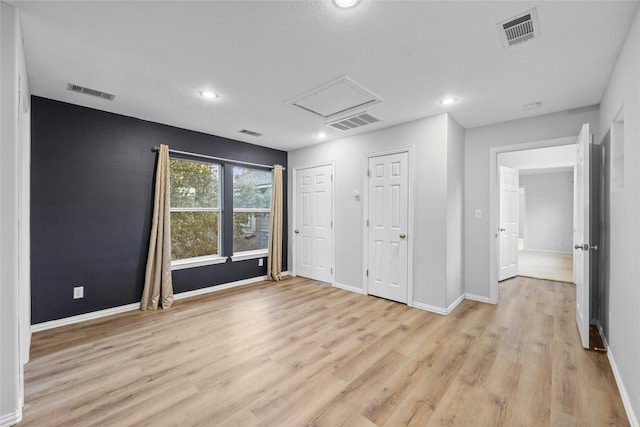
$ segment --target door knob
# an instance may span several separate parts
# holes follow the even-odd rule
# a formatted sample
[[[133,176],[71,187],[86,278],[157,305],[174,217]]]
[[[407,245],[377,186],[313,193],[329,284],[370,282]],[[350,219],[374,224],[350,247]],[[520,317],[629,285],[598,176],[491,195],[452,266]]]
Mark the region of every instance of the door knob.
[[[574,249],[581,249],[579,250],[587,251],[591,250],[596,251],[598,250],[598,246],[596,245],[591,245],[584,243],[586,244],[576,244],[574,245]]]
[[[295,234],[299,234],[299,230],[297,229],[295,229],[294,232]]]
[[[402,233],[398,236],[402,239],[406,238],[406,234],[404,233]]]

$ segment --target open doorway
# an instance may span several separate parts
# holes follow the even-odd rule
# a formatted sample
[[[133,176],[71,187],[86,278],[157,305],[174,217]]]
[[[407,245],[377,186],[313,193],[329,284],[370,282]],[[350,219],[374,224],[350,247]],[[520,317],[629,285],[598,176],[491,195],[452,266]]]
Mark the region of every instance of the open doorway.
[[[591,317],[597,311],[592,308],[594,290],[598,288],[598,248],[599,205],[597,193],[598,186],[593,185],[599,175],[599,149],[593,145],[589,123],[584,123],[571,150],[575,154],[574,179],[573,253],[574,257],[573,267],[576,301],[576,322],[583,347],[590,348],[590,325],[595,320]],[[525,151],[539,148],[556,147],[573,144],[569,138],[534,142],[518,146],[498,147],[490,149],[490,198],[491,202],[490,215],[490,222],[494,227],[491,232],[494,242],[490,247],[490,303],[498,304],[498,281],[500,268],[502,241],[499,237],[503,227],[501,212],[514,212],[510,207],[504,208],[500,203],[502,170],[509,167],[501,164],[508,155],[522,156]],[[529,155],[527,162],[533,162],[535,156]],[[510,197],[517,205],[518,197]],[[511,214],[510,218],[518,218],[517,211],[515,215]]]
[[[519,210],[520,214],[518,256],[518,275],[548,280],[573,283],[573,241],[574,219],[574,166],[520,170]]]
[[[557,148],[568,146],[572,148],[564,148],[575,153],[576,137],[563,137],[554,139],[535,141],[491,148],[489,161],[490,175],[490,202],[489,220],[492,225],[490,233],[491,244],[489,248],[490,272],[489,303],[498,304],[498,280],[500,268],[499,262],[500,256],[500,218],[500,201],[499,170],[502,163],[518,160],[517,168],[522,169],[540,168],[540,164],[546,160],[547,166],[552,167],[571,166],[569,165],[553,165],[549,163],[549,155],[542,151],[534,151],[538,149]]]
[[[498,268],[500,273],[498,279],[503,280],[517,275],[556,281],[573,282],[574,185],[574,170],[576,155],[575,143],[564,145],[498,153],[497,158],[500,175],[498,190],[500,210],[500,229],[501,237],[498,249],[500,254]],[[513,229],[512,239],[505,239],[503,229]],[[502,179],[506,171],[518,176],[514,179]],[[511,183],[517,185],[505,192],[503,187]],[[508,219],[502,219],[506,215]],[[509,261],[507,266],[505,260]]]

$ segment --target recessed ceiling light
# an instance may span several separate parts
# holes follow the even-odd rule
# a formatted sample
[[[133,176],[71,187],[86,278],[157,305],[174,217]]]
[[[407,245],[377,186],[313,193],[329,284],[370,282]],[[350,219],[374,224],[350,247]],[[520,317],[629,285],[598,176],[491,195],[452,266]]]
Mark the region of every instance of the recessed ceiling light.
[[[333,0],[336,5],[341,8],[349,8],[354,6],[360,1],[358,0]]]
[[[319,139],[323,139],[326,138],[327,134],[325,132],[321,132],[317,134],[317,138]]]
[[[220,96],[216,93],[212,91],[201,91],[200,94],[203,97],[207,99],[214,99],[219,97]]]
[[[534,102],[529,104],[528,104],[523,107],[526,110],[532,110],[536,109],[540,107],[542,103],[540,102]]]
[[[443,99],[439,102],[443,105],[451,105],[457,102],[458,101],[457,98],[453,97],[448,97]]]

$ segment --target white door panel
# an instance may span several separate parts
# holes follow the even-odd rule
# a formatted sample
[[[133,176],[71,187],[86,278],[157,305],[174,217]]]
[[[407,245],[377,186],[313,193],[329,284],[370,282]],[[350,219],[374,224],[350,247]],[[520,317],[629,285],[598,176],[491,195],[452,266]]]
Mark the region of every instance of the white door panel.
[[[574,243],[574,278],[576,286],[576,320],[583,348],[589,348],[590,294],[590,256],[589,252],[591,248],[590,243],[590,151],[591,137],[589,124],[584,124],[578,137],[577,144],[576,169],[576,203]]]
[[[333,282],[333,269],[331,264],[333,260],[332,225],[333,198],[332,193],[332,165],[328,165],[296,170],[296,227],[294,231],[294,239],[296,239],[296,252],[295,271],[297,275],[325,282]]]
[[[519,231],[518,220],[519,215],[518,208],[519,174],[518,170],[503,166],[499,166],[500,219],[499,240],[499,260],[500,260],[498,281],[501,281],[516,276],[518,271],[518,229]]]
[[[407,242],[408,216],[408,152],[399,153],[369,158],[368,169],[368,214],[369,220],[368,235],[368,281],[367,286],[369,294],[404,303],[408,302],[408,246]]]

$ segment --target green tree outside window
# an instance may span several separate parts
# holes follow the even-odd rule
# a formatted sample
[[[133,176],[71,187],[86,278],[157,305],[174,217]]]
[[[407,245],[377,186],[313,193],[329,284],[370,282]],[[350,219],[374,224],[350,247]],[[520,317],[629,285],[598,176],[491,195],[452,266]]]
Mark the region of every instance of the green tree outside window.
[[[219,254],[220,214],[220,165],[209,163],[170,158],[170,200],[172,260],[179,260],[203,256]]]
[[[234,233],[233,244],[234,253],[267,249],[268,243],[270,216],[272,192],[272,172],[268,170],[253,169],[235,166],[233,170],[233,229]]]

